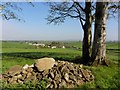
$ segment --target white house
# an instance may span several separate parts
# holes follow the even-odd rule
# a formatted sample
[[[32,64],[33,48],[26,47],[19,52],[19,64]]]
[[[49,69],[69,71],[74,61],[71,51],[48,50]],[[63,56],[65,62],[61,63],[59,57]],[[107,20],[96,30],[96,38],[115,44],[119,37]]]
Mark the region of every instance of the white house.
[[[65,48],[65,46],[62,46],[62,48]]]
[[[55,46],[50,47],[53,49],[58,48]]]
[[[45,47],[45,44],[32,44],[35,46],[40,46]]]
[[[50,46],[47,47],[50,48]]]

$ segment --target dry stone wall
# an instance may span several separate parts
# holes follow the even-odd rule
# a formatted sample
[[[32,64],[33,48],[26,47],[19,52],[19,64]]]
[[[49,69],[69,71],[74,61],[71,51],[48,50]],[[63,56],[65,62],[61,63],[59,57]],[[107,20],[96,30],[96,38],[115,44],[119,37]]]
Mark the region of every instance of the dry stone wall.
[[[42,80],[46,78],[47,78],[48,81],[46,89],[47,88],[61,88],[65,87],[68,88],[72,88],[76,86],[78,86],[86,82],[90,82],[94,80],[94,76],[92,75],[91,71],[87,69],[83,69],[82,65],[80,64],[76,64],[65,61],[56,61],[52,58],[41,58],[43,59],[38,59],[35,64],[30,66],[24,67],[24,68],[18,65],[14,66],[7,71],[3,74],[2,75],[2,80],[6,81],[7,83],[14,84],[23,84],[27,82],[28,81],[32,81],[33,83],[37,83],[37,82]]]

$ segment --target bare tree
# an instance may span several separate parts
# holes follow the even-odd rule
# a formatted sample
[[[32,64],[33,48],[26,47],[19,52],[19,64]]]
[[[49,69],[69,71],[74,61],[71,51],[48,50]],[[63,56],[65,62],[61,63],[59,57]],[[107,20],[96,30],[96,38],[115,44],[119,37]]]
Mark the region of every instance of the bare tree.
[[[20,21],[22,20],[23,22],[24,20],[25,19],[21,18],[20,17],[17,13],[22,11],[22,9],[20,5],[20,3],[14,2],[3,2],[1,3],[0,1],[0,15],[3,19],[4,20],[9,20],[14,19]],[[34,4],[30,2],[27,2],[27,4],[29,4],[34,7]]]
[[[96,66],[101,64],[102,65],[107,65],[106,56],[106,22],[107,18],[113,16],[111,17],[115,17],[118,12],[119,7],[118,3],[112,2],[107,3],[109,2],[96,2],[96,6],[95,21],[94,36],[93,44],[92,49],[92,53],[91,57],[92,65]]]
[[[51,2],[50,5],[50,14],[47,18],[49,24],[51,23],[58,24],[62,23],[66,20],[65,19],[69,17],[69,18],[78,19],[80,21],[82,28],[84,32],[83,42],[82,47],[82,51],[83,63],[86,64],[88,63],[90,59],[90,55],[91,41],[92,35],[91,31],[92,21],[92,2],[87,2],[87,0],[86,0],[85,4],[84,2],[76,2],[73,0],[73,2],[63,2],[55,3]]]
[[[92,57],[93,61],[94,59],[93,64],[96,65],[97,65],[101,63],[104,64],[106,64],[106,22],[107,16],[106,12],[108,4],[107,2],[96,2],[96,7],[95,22],[95,31],[93,44]]]

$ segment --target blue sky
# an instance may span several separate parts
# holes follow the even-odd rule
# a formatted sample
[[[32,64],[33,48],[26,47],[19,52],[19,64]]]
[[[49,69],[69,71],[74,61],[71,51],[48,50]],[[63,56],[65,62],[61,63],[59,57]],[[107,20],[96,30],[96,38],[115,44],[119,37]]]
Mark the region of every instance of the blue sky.
[[[28,4],[23,3],[21,4],[20,2],[20,7],[24,9],[23,10],[22,12],[17,12],[18,15],[26,21],[24,22],[20,22],[16,20],[8,20],[10,21],[3,20],[2,23],[2,39],[5,40],[82,40],[83,34],[83,32],[80,24],[78,20],[68,19],[63,24],[59,25],[50,24],[50,25],[47,24],[47,20],[45,20],[45,19],[49,13],[48,12],[49,7],[44,3],[40,3],[41,2],[37,3],[33,3],[35,4],[35,7],[33,7]],[[118,25],[117,18],[113,18],[115,19],[109,19],[107,22],[107,41],[119,40],[118,39]]]

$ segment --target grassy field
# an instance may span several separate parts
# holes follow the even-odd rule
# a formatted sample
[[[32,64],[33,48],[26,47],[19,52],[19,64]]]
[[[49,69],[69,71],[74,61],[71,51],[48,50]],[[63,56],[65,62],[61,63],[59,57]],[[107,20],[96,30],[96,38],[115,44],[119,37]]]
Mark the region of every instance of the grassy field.
[[[55,49],[47,48],[41,48],[37,49],[33,46],[29,45],[24,42],[3,42],[2,45],[2,72],[0,72],[0,73],[4,73],[7,70],[12,66],[18,64],[23,66],[23,65],[27,64],[31,65],[30,64],[34,63],[35,60],[44,57],[52,57],[56,59],[54,60],[65,60],[73,62],[74,62],[78,59],[75,57],[81,57],[81,43],[79,42],[64,42],[65,45],[69,45],[71,47],[77,47],[80,49],[64,48],[66,49],[59,48]],[[91,83],[87,83],[77,88],[84,88],[82,89],[93,88],[118,88],[120,87],[119,83],[120,84],[118,73],[119,69],[118,68],[119,59],[118,57],[120,53],[120,51],[118,47],[118,43],[112,43],[108,42],[107,45],[107,57],[109,64],[109,66],[108,67],[104,66],[95,67],[89,66],[84,66],[84,68],[86,68],[90,69],[93,73],[95,77],[95,81]]]

